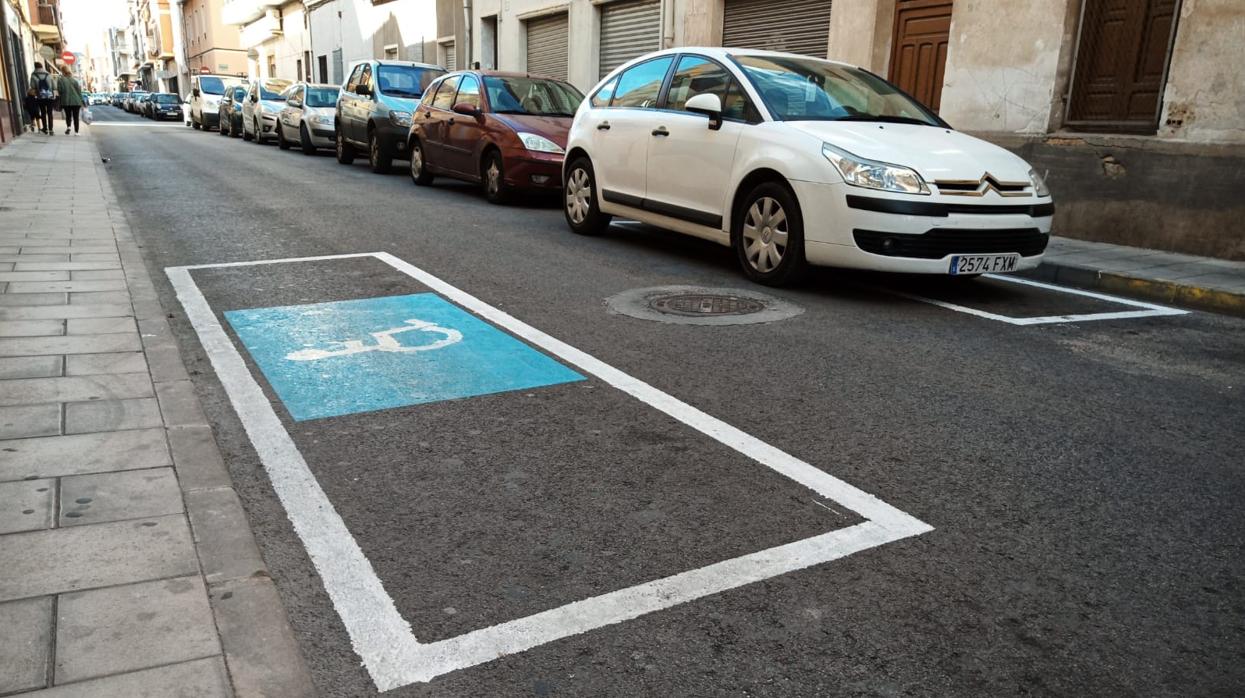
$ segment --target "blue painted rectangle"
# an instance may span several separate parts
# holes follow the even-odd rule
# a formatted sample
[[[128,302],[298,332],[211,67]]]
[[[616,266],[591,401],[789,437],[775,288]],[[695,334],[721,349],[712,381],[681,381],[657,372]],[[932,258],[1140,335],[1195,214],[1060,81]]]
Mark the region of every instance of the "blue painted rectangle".
[[[225,317],[295,421],[357,413],[539,387],[584,380],[583,376],[431,292],[409,295],[302,305],[227,311]]]

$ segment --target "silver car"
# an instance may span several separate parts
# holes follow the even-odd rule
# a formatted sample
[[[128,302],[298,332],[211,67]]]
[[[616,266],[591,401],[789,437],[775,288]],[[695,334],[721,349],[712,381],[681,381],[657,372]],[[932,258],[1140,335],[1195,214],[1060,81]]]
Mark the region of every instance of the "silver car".
[[[276,136],[279,147],[284,150],[295,144],[299,145],[304,153],[310,155],[315,154],[318,148],[335,148],[335,106],[340,90],[340,86],[298,82],[285,91],[285,106],[277,116]]]
[[[252,82],[242,108],[242,135],[244,140],[262,143],[274,137],[278,114],[285,106],[285,91],[292,85],[291,81],[274,78],[264,78]]]

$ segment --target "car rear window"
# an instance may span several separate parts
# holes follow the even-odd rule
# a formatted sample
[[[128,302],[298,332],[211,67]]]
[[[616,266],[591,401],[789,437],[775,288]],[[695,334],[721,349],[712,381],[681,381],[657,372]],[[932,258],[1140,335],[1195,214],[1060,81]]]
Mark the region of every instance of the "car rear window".
[[[421,97],[430,83],[446,72],[437,69],[425,68],[413,66],[383,65],[378,66],[376,84],[380,92],[387,95],[398,97],[417,98]]]

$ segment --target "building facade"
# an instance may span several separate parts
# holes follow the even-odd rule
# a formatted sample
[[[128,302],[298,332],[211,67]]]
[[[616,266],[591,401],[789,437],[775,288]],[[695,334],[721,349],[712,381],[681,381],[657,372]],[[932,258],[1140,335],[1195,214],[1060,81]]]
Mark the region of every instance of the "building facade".
[[[316,81],[340,84],[345,78],[346,71],[353,63],[370,58],[435,63],[437,28],[436,0],[345,0],[311,0],[306,3],[310,36],[309,42]]]
[[[252,76],[296,80],[308,79],[313,73],[310,34],[307,12],[302,2],[257,2],[242,0],[232,0],[226,7],[224,21],[239,26],[242,47],[248,52],[248,74]]]
[[[25,120],[22,102],[35,61],[55,67],[64,48],[61,30],[59,0],[0,0],[0,147],[9,142],[23,131]]]
[[[181,31],[185,45],[186,65],[188,74],[208,73],[241,76],[247,75],[248,68],[247,53],[242,44],[238,26],[223,22],[225,0],[184,0],[181,9],[182,27]]]

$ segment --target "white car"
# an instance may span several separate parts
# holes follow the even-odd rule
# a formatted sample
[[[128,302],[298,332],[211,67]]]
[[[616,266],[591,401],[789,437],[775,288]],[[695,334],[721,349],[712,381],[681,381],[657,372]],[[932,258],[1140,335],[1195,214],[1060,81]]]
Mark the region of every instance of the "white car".
[[[915,273],[966,275],[1036,268],[1047,245],[1054,207],[1044,181],[1025,161],[1002,148],[954,130],[932,112],[883,79],[855,66],[791,54],[740,49],[684,47],[648,54],[618,68],[598,84],[577,111],[569,136],[564,171],[566,220],[573,231],[587,235],[603,232],[615,214],[732,246],[745,273],[756,282],[775,285],[794,281],[808,264]]]
[[[293,84],[288,80],[273,78],[253,80],[242,106],[242,136],[244,140],[262,143],[275,135],[277,116],[285,106],[284,92]]]
[[[279,147],[284,151],[292,145],[299,145],[305,155],[314,155],[318,148],[335,148],[335,123],[336,103],[340,90],[340,86],[299,82],[290,87],[285,94],[285,106],[277,116],[276,136]]]

